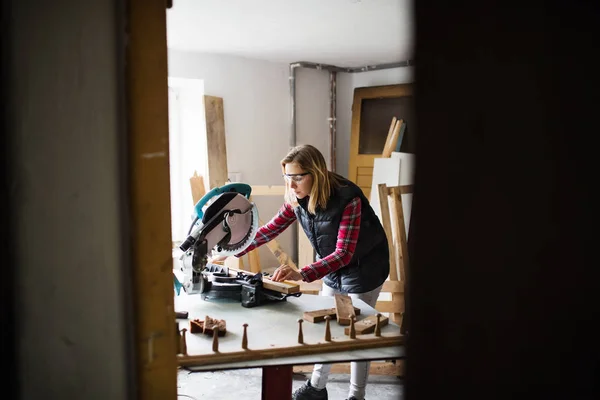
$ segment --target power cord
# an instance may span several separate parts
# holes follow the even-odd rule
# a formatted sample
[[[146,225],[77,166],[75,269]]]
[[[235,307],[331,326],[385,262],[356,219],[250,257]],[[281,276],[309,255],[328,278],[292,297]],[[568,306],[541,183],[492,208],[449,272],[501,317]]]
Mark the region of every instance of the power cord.
[[[193,400],[197,400],[196,398],[188,395],[182,394],[177,394],[177,397],[183,397],[188,398]]]

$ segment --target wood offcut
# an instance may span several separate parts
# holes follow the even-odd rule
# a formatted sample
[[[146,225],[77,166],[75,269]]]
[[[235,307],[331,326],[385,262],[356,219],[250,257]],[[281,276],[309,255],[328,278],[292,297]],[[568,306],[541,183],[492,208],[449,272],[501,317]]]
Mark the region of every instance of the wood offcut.
[[[341,294],[335,294],[334,297],[335,302],[336,316],[339,325],[350,325],[352,317],[356,317],[356,314],[350,296]]]
[[[303,313],[303,319],[309,322],[316,323],[325,321],[328,315],[331,319],[336,319],[337,317],[335,308],[327,308],[329,309],[324,309],[311,311],[307,311]],[[355,315],[360,315],[361,311],[359,308],[353,306]]]
[[[386,317],[379,314],[377,315],[373,315],[366,317],[366,318],[355,323],[355,331],[357,335],[374,333],[376,328],[377,322],[378,315],[380,319],[380,325],[379,323],[380,328],[388,325],[389,321],[390,320]],[[345,335],[350,335],[350,328],[346,327],[344,331]]]
[[[226,321],[224,320],[216,319],[206,315],[205,320],[195,319],[190,320],[190,333],[202,333],[206,335],[213,336],[213,327],[218,325],[219,329],[218,332],[219,336],[226,336]]]

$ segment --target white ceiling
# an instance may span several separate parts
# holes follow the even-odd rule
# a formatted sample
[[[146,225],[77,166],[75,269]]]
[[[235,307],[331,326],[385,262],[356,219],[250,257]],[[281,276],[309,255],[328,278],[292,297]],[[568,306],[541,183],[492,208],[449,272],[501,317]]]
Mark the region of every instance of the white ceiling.
[[[188,51],[228,54],[279,62],[309,61],[344,66],[361,66],[407,60],[411,58],[413,42],[412,0],[173,0],[173,7],[167,11],[167,39],[169,48]]]

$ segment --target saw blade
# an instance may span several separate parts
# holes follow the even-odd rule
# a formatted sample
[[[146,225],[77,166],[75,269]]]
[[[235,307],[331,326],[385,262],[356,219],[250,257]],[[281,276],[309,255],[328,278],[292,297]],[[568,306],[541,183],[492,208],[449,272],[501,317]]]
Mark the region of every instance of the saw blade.
[[[244,238],[236,243],[220,243],[221,251],[215,252],[216,255],[230,256],[234,255],[244,250],[251,244],[255,237],[258,230],[259,224],[258,210],[256,205],[252,202],[251,217],[251,226]]]

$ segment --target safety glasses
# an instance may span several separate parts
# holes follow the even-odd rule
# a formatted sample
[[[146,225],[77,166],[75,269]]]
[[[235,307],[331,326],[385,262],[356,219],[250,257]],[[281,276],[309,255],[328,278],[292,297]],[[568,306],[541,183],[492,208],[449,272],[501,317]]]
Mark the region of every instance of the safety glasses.
[[[304,178],[305,176],[310,174],[310,172],[304,172],[306,173],[294,174],[283,174],[284,179],[290,182],[292,181],[296,183],[300,183]]]

